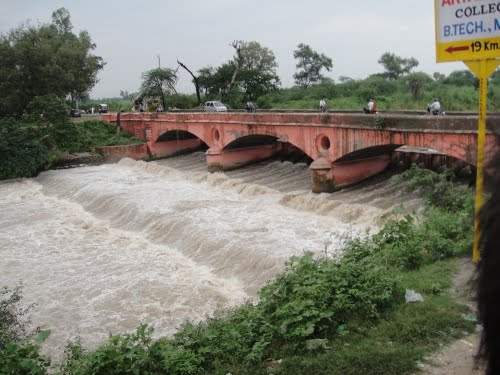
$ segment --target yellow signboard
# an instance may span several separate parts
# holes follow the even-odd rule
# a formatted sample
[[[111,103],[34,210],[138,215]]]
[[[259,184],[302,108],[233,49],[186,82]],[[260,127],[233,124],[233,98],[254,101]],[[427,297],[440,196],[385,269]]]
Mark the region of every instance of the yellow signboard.
[[[435,0],[436,62],[469,61],[500,58],[500,0]]]

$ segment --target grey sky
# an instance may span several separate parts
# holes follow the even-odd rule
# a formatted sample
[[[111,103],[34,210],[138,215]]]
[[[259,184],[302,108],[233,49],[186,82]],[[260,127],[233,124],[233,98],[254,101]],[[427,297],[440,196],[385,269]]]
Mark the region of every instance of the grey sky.
[[[437,71],[448,75],[451,71],[466,69],[463,63],[435,63],[434,0],[307,0],[255,0],[251,1],[231,0],[151,0],[147,1],[109,0],[26,0],[20,1],[0,0],[0,33],[4,33],[30,19],[31,23],[50,22],[52,12],[62,6],[70,11],[74,32],[87,29],[97,47],[94,53],[104,59],[106,65],[99,75],[99,82],[90,94],[92,98],[119,96],[120,90],[138,91],[142,72],[156,67],[158,53],[163,67],[177,68],[176,58],[195,71],[206,66],[216,66],[232,58],[234,49],[229,45],[233,40],[257,41],[274,52],[279,66],[278,73],[284,87],[292,86],[296,63],[292,54],[299,43],[307,43],[316,51],[333,58],[333,70],[324,74],[335,80],[340,76],[365,79],[369,74],[383,71],[377,61],[384,52],[392,52],[403,57],[415,57],[420,63],[416,70],[431,74]],[[182,68],[179,72],[178,92],[194,93],[190,77]]]

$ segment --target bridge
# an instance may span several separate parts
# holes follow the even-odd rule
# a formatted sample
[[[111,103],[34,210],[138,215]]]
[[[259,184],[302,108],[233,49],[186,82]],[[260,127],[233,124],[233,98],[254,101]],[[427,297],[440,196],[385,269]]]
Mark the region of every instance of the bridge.
[[[150,160],[171,156],[205,147],[208,170],[212,172],[229,170],[272,157],[280,153],[291,153],[299,149],[313,161],[310,166],[313,192],[331,192],[356,183],[382,171],[388,166],[395,151],[402,146],[411,146],[435,150],[436,153],[449,156],[473,165],[477,162],[477,135],[478,117],[473,115],[432,116],[398,113],[371,115],[356,113],[297,113],[269,112],[243,113],[239,112],[217,113],[170,112],[166,113],[122,113],[118,118],[123,129],[147,142],[127,154],[133,158]],[[500,117],[494,115],[487,118],[486,160],[499,150]],[[109,114],[103,117],[105,121],[116,122],[118,114]]]

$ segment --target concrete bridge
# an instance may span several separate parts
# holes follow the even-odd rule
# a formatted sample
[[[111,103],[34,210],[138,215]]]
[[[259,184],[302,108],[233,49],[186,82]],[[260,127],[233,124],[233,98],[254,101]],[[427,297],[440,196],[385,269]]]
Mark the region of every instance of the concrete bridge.
[[[384,170],[390,162],[395,150],[405,145],[432,149],[438,153],[462,160],[471,165],[476,165],[478,116],[437,116],[394,114],[369,115],[354,113],[331,113],[325,114],[313,113],[196,113],[171,112],[167,113],[120,113],[120,125],[132,135],[147,141],[130,156],[139,159],[155,159],[187,152],[205,146],[208,170],[212,172],[232,169],[269,158],[281,152],[292,152],[297,148],[312,159],[311,168],[312,188],[314,192],[330,192],[353,184]],[[499,147],[500,117],[492,116],[487,119],[487,160]],[[104,116],[105,121],[117,122],[117,113]]]

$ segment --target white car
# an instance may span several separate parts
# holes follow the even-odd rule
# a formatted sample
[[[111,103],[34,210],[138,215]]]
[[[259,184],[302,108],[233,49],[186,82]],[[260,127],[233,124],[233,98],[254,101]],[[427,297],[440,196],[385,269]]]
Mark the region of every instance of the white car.
[[[218,101],[207,101],[205,104],[205,111],[208,112],[227,112],[227,108],[222,102]]]

